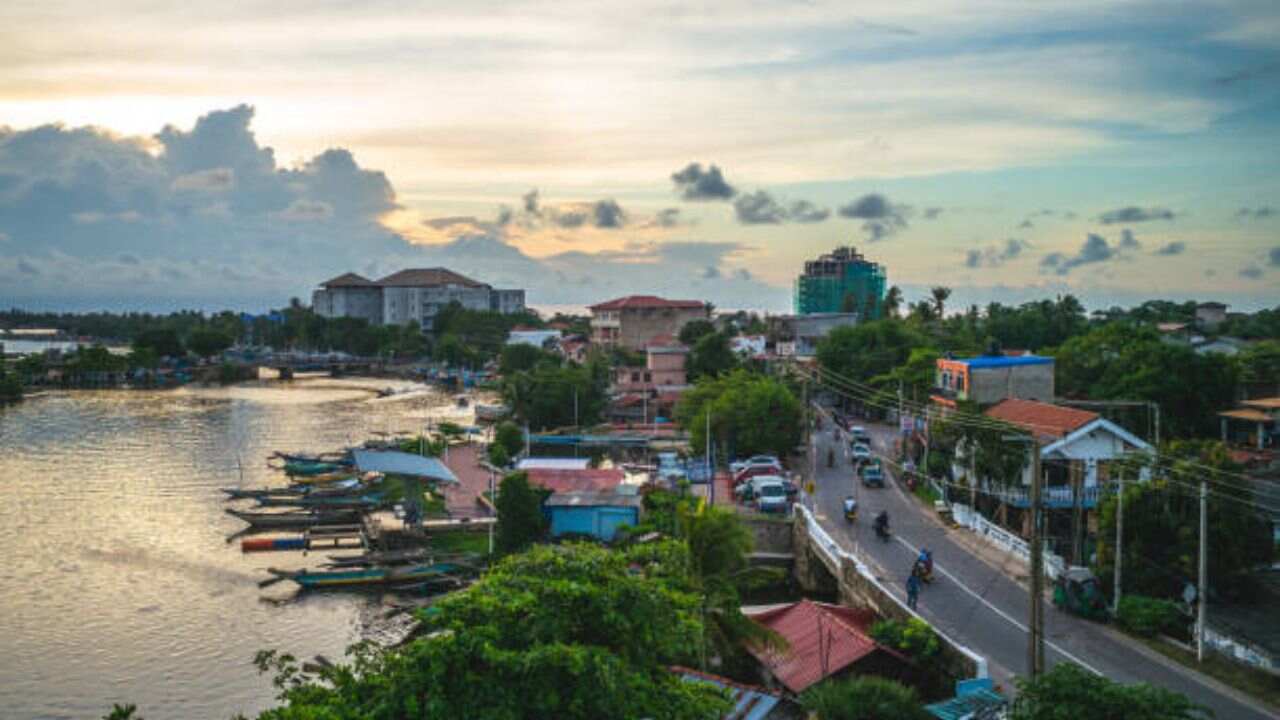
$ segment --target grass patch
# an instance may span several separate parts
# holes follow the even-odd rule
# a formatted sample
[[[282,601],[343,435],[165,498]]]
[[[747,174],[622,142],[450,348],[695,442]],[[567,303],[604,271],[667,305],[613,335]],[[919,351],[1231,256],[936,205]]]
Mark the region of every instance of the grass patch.
[[[941,495],[928,483],[924,481],[916,482],[913,492],[915,496],[932,508],[935,502],[941,499]]]
[[[432,533],[430,537],[431,547],[441,552],[452,553],[470,553],[482,555],[487,555],[489,550],[488,532],[480,532],[455,530],[438,533]]]
[[[1207,675],[1268,705],[1273,709],[1280,710],[1280,678],[1264,671],[1231,660],[1212,651],[1206,651],[1204,663],[1197,662],[1195,655],[1158,639],[1150,639],[1128,634],[1136,640],[1142,642],[1155,651],[1192,669]]]

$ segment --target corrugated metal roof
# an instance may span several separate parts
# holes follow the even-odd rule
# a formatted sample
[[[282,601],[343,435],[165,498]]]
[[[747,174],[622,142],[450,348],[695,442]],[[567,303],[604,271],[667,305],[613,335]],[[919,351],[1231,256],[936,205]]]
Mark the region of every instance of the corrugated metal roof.
[[[530,483],[542,486],[555,492],[588,491],[599,492],[612,490],[625,480],[625,472],[619,468],[582,469],[530,468],[525,471]]]
[[[362,449],[352,450],[354,463],[361,472],[375,472],[423,477],[429,478],[444,482],[458,483],[459,481],[452,471],[438,458],[421,456],[414,454],[396,451],[385,451]]]
[[[703,682],[727,689],[734,704],[734,708],[722,716],[722,720],[765,720],[782,701],[780,694],[770,692],[764,688],[735,682],[726,678],[688,668],[676,666],[672,668],[673,672],[679,673],[685,682]]]
[[[564,493],[555,493],[546,500],[543,506],[550,507],[632,507],[641,508],[644,500],[639,496],[634,494],[615,492],[568,492]]]
[[[995,712],[1006,706],[1007,700],[1001,695],[991,690],[980,689],[950,700],[925,706],[925,710],[941,720],[974,720],[999,717]]]
[[[586,458],[537,458],[532,457],[521,459],[516,466],[517,470],[543,469],[566,470],[586,470],[589,466],[590,460]]]
[[[755,647],[748,648],[750,653],[769,668],[775,677],[792,692],[799,693],[879,650],[897,654],[880,646],[866,632],[874,617],[873,612],[806,600],[749,616],[754,621],[776,632],[787,640],[788,648],[781,652]]]

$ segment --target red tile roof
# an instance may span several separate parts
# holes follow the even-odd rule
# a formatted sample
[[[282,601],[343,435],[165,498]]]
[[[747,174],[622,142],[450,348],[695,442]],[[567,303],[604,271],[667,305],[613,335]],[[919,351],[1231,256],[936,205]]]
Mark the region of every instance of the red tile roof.
[[[813,602],[806,599],[793,604],[751,615],[751,619],[781,635],[788,643],[787,650],[780,652],[752,647],[748,651],[771,670],[773,675],[792,692],[799,693],[818,682],[839,672],[877,651],[896,653],[879,645],[869,636],[869,628],[875,617],[872,611]]]
[[[704,302],[692,300],[670,300],[650,295],[633,295],[590,306],[591,311],[651,308],[666,308],[695,309],[707,307]]]
[[[618,468],[606,469],[570,469],[530,468],[525,471],[531,484],[536,484],[558,493],[583,491],[592,492],[605,492],[614,490],[625,478],[624,470]]]
[[[486,287],[487,286],[443,267],[431,268],[406,269],[380,279],[377,284],[386,287],[431,287],[451,284],[472,288]]]
[[[344,287],[378,287],[377,283],[357,274],[348,272],[319,284],[324,288]]]
[[[1012,398],[1006,399],[987,409],[984,414],[989,417],[1028,429],[1043,437],[1063,437],[1091,422],[1096,420],[1101,416],[1092,412],[1029,400]]]

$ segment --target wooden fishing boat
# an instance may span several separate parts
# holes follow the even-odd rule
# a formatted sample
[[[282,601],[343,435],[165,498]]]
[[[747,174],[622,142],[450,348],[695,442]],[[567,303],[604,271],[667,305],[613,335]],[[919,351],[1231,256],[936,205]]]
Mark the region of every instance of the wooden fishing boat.
[[[305,461],[286,461],[283,466],[285,473],[292,476],[302,476],[306,477],[332,474],[340,471],[346,466],[342,464],[333,462]]]
[[[291,580],[305,589],[370,586],[415,583],[419,583],[460,573],[470,571],[469,567],[453,562],[439,562],[396,567],[378,567],[359,569],[338,569],[323,571],[287,571],[271,568],[267,571],[278,578]]]
[[[344,509],[336,509],[317,511],[259,512],[238,510],[228,507],[225,512],[244,521],[254,528],[303,528],[324,525],[354,524],[360,521],[361,514],[358,510]]]
[[[496,404],[481,404],[477,403],[474,407],[476,422],[496,422],[504,418],[510,413],[510,409],[506,405]]]
[[[384,503],[382,494],[375,494],[357,496],[341,495],[289,495],[281,496],[275,495],[261,496],[257,498],[259,506],[282,507],[349,509],[373,509]]]
[[[290,477],[290,482],[294,484],[311,485],[324,485],[328,486],[338,483],[353,479],[358,479],[356,475],[350,470],[346,470],[308,476],[296,475]]]
[[[350,477],[331,483],[297,483],[283,487],[255,488],[222,488],[221,491],[227,495],[229,499],[258,499],[268,497],[306,497],[310,498],[352,496],[363,494],[368,490],[358,478]]]

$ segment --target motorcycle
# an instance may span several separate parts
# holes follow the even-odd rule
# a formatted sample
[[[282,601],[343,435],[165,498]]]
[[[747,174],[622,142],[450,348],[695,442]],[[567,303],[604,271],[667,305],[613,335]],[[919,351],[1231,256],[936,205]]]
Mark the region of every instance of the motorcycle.
[[[857,517],[858,509],[856,500],[850,497],[845,499],[843,507],[844,507],[844,517],[848,523],[853,523]]]
[[[933,579],[933,561],[931,552],[927,550],[922,550],[915,562],[912,569],[912,573],[921,581],[925,583],[931,583]]]
[[[882,515],[878,517],[874,527],[876,535],[883,541],[888,542],[891,538],[891,531],[888,524],[887,516]]]

